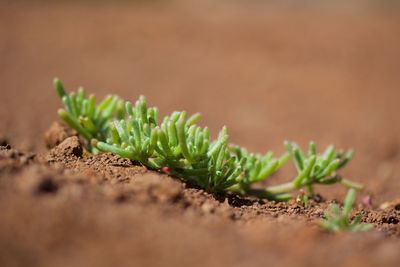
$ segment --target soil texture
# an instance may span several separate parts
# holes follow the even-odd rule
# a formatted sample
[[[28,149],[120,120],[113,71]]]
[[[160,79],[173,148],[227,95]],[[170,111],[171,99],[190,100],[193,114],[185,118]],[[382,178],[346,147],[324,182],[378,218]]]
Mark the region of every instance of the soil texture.
[[[379,6],[293,6],[266,4],[256,1],[251,4],[232,3],[228,4],[180,2],[147,4],[143,3],[78,1],[54,3],[46,2],[0,2],[0,266],[335,266],[400,266],[400,124],[399,120],[400,78],[400,18],[398,9]],[[293,140],[304,146],[313,139],[320,150],[332,142],[339,148],[355,148],[355,157],[342,174],[365,185],[352,214],[361,213],[363,222],[375,224],[372,232],[329,234],[317,225],[328,205],[342,200],[346,192],[341,186],[317,187],[320,198],[313,200],[307,209],[295,201],[284,203],[257,200],[233,195],[212,195],[162,173],[150,171],[136,163],[111,154],[90,155],[73,132],[57,121],[57,109],[62,106],[50,84],[55,75],[63,80],[67,88],[74,90],[81,85],[100,97],[112,92],[133,101],[141,94],[146,95],[151,105],[158,106],[162,115],[178,110],[203,113],[202,124],[210,126],[214,136],[224,124],[229,128],[231,141],[258,153],[273,149],[278,155],[284,151],[282,144],[285,139]],[[271,184],[287,181],[296,173],[289,166],[266,181]]]

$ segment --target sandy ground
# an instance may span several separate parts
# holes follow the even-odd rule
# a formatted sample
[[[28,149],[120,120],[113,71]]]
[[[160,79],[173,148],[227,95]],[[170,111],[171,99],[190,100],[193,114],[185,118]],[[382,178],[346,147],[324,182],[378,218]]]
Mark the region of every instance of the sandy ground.
[[[232,142],[260,152],[270,149],[283,153],[282,142],[287,139],[297,141],[302,145],[313,139],[322,149],[331,142],[342,148],[354,148],[356,152],[354,159],[345,172],[347,176],[366,185],[365,195],[371,195],[374,206],[399,197],[400,181],[400,122],[398,117],[400,93],[400,18],[398,12],[367,9],[292,8],[263,5],[149,5],[121,3],[111,6],[104,4],[41,4],[29,5],[0,3],[0,137],[6,138],[12,147],[27,152],[46,153],[42,134],[56,118],[56,111],[60,103],[51,87],[53,77],[60,77],[71,91],[80,85],[101,96],[113,92],[133,101],[142,93],[165,114],[177,109],[203,113],[203,125],[208,125],[215,134],[224,125],[228,125]],[[18,212],[3,221],[8,227],[21,218],[32,220],[32,228],[22,228],[29,238],[37,238],[35,226],[42,225],[43,216],[52,216],[47,226],[60,234],[60,239],[43,236],[36,255],[31,241],[24,242],[24,234],[14,244],[16,253],[6,258],[11,267],[13,256],[30,255],[24,265],[41,264],[53,243],[56,250],[61,241],[68,245],[60,245],[59,253],[71,253],[76,264],[83,265],[111,247],[104,245],[92,245],[112,240],[110,244],[145,246],[143,253],[150,253],[151,242],[163,235],[155,247],[156,254],[172,263],[202,264],[249,266],[248,258],[254,258],[252,264],[261,259],[283,264],[296,263],[296,254],[306,265],[315,245],[296,253],[296,240],[288,249],[293,260],[281,261],[272,252],[262,255],[268,249],[284,256],[284,241],[291,235],[273,232],[278,223],[272,219],[271,226],[258,225],[263,236],[272,235],[264,240],[256,234],[243,233],[234,225],[222,230],[213,224],[187,222],[181,215],[166,216],[156,208],[150,210],[151,226],[160,229],[153,233],[143,234],[135,242],[130,239],[136,232],[123,233],[130,224],[142,229],[147,222],[141,204],[114,206],[104,199],[98,203],[80,196],[76,199],[61,201],[53,205],[39,198],[27,199],[22,193],[8,201],[3,200],[3,209],[11,212],[15,206]],[[347,255],[345,248],[355,242],[361,242],[356,254],[348,257],[348,262],[367,263],[358,258],[375,242],[395,267],[398,259],[390,253],[398,250],[398,239],[381,241],[382,237],[373,233],[363,244],[363,237],[327,237],[340,255]],[[138,266],[162,265],[162,261],[146,262],[152,258],[147,256],[140,261],[141,250],[136,248],[128,251],[126,247],[110,257],[110,263],[127,264],[131,254],[136,256]],[[226,243],[240,243],[239,249],[228,245],[223,255],[233,257],[228,261],[210,261],[219,254],[196,253],[191,260],[190,253],[212,241],[214,247],[224,247]],[[197,243],[189,246],[181,239],[173,262],[168,241],[174,230],[184,235],[192,235]],[[289,233],[306,232],[298,240],[306,240],[310,234],[318,244],[326,238],[313,228],[291,223]],[[65,223],[57,221],[65,209],[70,220],[76,216],[82,216],[69,231]],[[336,188],[320,190],[327,199],[343,197],[344,190]],[[71,238],[80,235],[98,218],[100,226],[82,237],[82,242]],[[47,264],[51,266],[63,265],[57,252]],[[287,180],[294,172],[289,168],[276,179]],[[116,213],[114,221],[101,216],[103,212]],[[83,249],[78,256],[72,249],[75,241]],[[386,256],[377,252],[371,266]],[[88,213],[76,208],[76,203],[88,209]],[[12,237],[2,235],[3,245]],[[220,242],[212,239],[222,231]],[[309,261],[317,264],[321,256]],[[105,256],[98,261],[106,265]],[[328,255],[329,251],[321,251],[321,255]],[[157,219],[167,220],[159,225]],[[250,250],[258,245],[257,252]],[[220,220],[216,225],[225,225]],[[192,227],[199,228],[191,233]],[[60,225],[64,231],[57,230]]]

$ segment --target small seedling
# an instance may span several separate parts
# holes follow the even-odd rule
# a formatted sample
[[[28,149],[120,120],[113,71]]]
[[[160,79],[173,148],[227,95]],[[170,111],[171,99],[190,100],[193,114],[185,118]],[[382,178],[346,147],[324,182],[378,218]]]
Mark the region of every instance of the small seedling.
[[[373,228],[372,224],[361,224],[362,215],[358,214],[351,220],[351,212],[353,204],[356,198],[356,190],[351,188],[348,192],[344,202],[344,206],[341,211],[337,204],[332,204],[327,212],[325,212],[325,219],[319,222],[320,226],[325,229],[332,232],[358,232],[367,231]]]
[[[229,152],[228,145],[228,138],[227,129],[225,126],[219,134],[218,138],[210,145],[206,155],[207,168],[208,172],[205,170],[204,174],[197,177],[194,175],[192,179],[199,181],[199,185],[211,192],[219,192],[228,191],[230,187],[234,186],[240,182],[242,178],[242,167],[244,164],[244,160],[240,160]]]
[[[285,145],[287,149],[294,161],[299,175],[293,180],[293,185],[297,188],[306,187],[308,195],[312,195],[314,193],[313,186],[315,184],[331,184],[343,181],[343,178],[336,174],[336,171],[343,167],[351,160],[353,152],[350,150],[345,154],[342,152],[336,152],[333,145],[328,146],[324,153],[319,156],[316,152],[316,148],[314,143],[310,141],[308,154],[304,153],[300,147],[296,143],[286,142]],[[358,185],[354,185],[355,188],[360,189]]]
[[[323,154],[317,154],[314,142],[310,142],[307,156],[296,143],[289,142],[285,142],[285,146],[288,152],[288,157],[284,156],[278,161],[285,162],[288,158],[292,158],[298,172],[298,174],[292,181],[277,185],[267,187],[263,189],[255,189],[247,190],[246,193],[262,198],[266,198],[280,200],[287,200],[293,198],[291,192],[305,188],[307,190],[301,199],[308,202],[308,200],[314,193],[314,185],[318,184],[329,185],[337,183],[340,183],[349,188],[354,188],[358,190],[362,190],[362,185],[351,181],[340,176],[337,171],[345,166],[352,158],[352,151],[345,153],[342,151],[336,152],[333,145],[329,146]]]
[[[59,96],[64,104],[65,109],[59,109],[58,113],[61,119],[66,123],[85,139],[88,147],[91,152],[96,152],[96,149],[93,149],[90,142],[92,138],[100,139],[100,140],[104,139],[108,136],[109,128],[108,124],[113,117],[123,118],[124,114],[123,101],[117,96],[108,96],[98,105],[96,105],[96,97],[92,94],[88,98],[85,91],[83,88],[79,88],[78,92],[66,93],[65,89],[60,80],[56,78],[54,81],[54,86]]]
[[[310,142],[308,154],[304,153],[296,143],[289,142],[285,142],[285,146],[295,164],[298,174],[293,180],[293,181],[283,185],[268,187],[269,192],[278,193],[288,192],[295,189],[306,188],[308,197],[314,195],[314,190],[313,186],[316,184],[330,185],[336,183],[341,183],[347,187],[354,188],[358,190],[362,190],[362,185],[351,181],[344,178],[337,173],[338,170],[342,168],[351,160],[353,152],[351,150],[346,153],[342,151],[336,152],[333,145],[328,146],[324,153],[320,154],[316,154],[316,148],[314,142]]]
[[[129,116],[128,120],[115,121],[110,124],[110,138],[105,142],[94,140],[93,144],[102,151],[108,151],[130,159],[135,160],[152,169],[167,169],[171,175],[190,182],[211,192],[223,191],[237,183],[241,173],[241,166],[236,158],[231,156],[227,149],[227,143],[228,137],[226,127],[222,130],[217,140],[211,144],[208,128],[202,128],[195,125],[200,118],[198,113],[187,119],[186,112],[173,112],[170,116],[166,116],[160,126],[157,119],[158,110],[154,108],[147,108],[147,101],[142,95],[134,107],[128,102],[125,107]]]
[[[158,121],[158,109],[154,107],[149,108],[146,100],[142,95],[134,106],[129,102],[125,102],[117,96],[108,96],[97,106],[95,96],[86,97],[86,92],[82,88],[76,93],[67,94],[59,80],[55,79],[54,84],[56,91],[64,103],[65,109],[59,110],[59,115],[69,126],[77,131],[86,141],[86,148],[93,153],[100,151],[110,152],[131,160],[136,161],[151,169],[165,172],[184,181],[189,182],[209,192],[222,192],[231,191],[244,195],[283,201],[293,198],[290,192],[306,187],[310,196],[313,192],[313,184],[329,184],[340,182],[344,185],[358,189],[362,186],[339,176],[336,171],[344,166],[351,159],[351,152],[345,154],[341,152],[337,153],[333,147],[329,147],[322,155],[317,155],[314,144],[310,143],[310,151],[307,157],[295,143],[286,143],[288,153],[278,158],[274,158],[273,153],[269,152],[263,155],[249,152],[244,148],[237,146],[230,145],[228,141],[228,133],[226,127],[221,130],[217,139],[212,141],[207,127],[203,128],[196,125],[201,116],[197,113],[188,118],[185,111],[175,112],[163,119],[160,125]],[[292,182],[261,188],[253,188],[254,184],[264,181],[283,166],[290,158],[294,159],[299,173]]]

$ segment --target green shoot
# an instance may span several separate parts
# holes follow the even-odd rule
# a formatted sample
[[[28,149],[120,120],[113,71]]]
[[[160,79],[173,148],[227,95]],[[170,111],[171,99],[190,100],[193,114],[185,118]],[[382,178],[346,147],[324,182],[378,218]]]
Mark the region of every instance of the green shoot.
[[[291,187],[298,189],[305,187],[309,196],[311,196],[314,192],[313,186],[316,184],[322,184],[327,185],[337,183],[341,183],[350,188],[354,188],[358,190],[362,190],[362,185],[350,181],[340,176],[337,171],[342,168],[351,160],[353,152],[351,150],[346,153],[342,151],[336,153],[334,146],[330,145],[322,154],[317,154],[315,144],[310,141],[309,148],[307,155],[296,143],[285,142],[285,146],[288,152],[291,156],[295,164],[298,174],[291,183]]]
[[[321,155],[317,154],[315,144],[310,142],[308,154],[306,155],[297,144],[293,143],[285,142],[285,146],[290,156],[284,155],[281,159],[278,160],[280,165],[285,163],[289,157],[291,157],[295,163],[298,174],[291,182],[285,183],[279,185],[269,186],[263,189],[247,189],[246,193],[257,197],[278,200],[287,200],[294,197],[289,193],[304,188],[308,191],[301,199],[308,205],[308,198],[314,194],[314,185],[319,184],[328,185],[336,183],[340,183],[349,188],[354,188],[358,190],[362,190],[362,185],[343,178],[336,171],[344,167],[351,159],[352,155],[352,151],[345,153],[341,151],[340,152],[336,152],[333,146],[329,146]],[[257,171],[256,164],[251,164],[249,167],[252,172]],[[246,155],[247,158],[251,157]]]
[[[251,192],[251,185],[266,180],[270,176],[281,168],[290,158],[289,154],[284,155],[278,159],[273,157],[273,153],[274,152],[270,151],[263,155],[259,154],[250,153],[247,149],[237,146],[232,146],[231,149],[232,152],[238,159],[243,161],[243,178],[236,188],[231,188],[236,190],[245,194]]]
[[[145,166],[155,169],[162,167],[153,160],[156,146],[157,144],[157,134],[158,108],[148,108],[146,100],[142,95],[137,102],[135,107],[132,107],[131,102],[126,102],[125,107],[129,119],[121,120],[115,120],[109,124],[109,135],[106,141],[93,140],[92,144],[101,151],[107,151],[128,159],[141,162]]]
[[[66,123],[85,139],[88,149],[95,153],[96,151],[91,145],[91,139],[95,138],[102,140],[108,136],[109,129],[108,125],[111,119],[117,117],[122,119],[124,117],[123,102],[118,96],[108,96],[98,105],[96,105],[96,99],[94,95],[87,96],[84,89],[80,88],[77,93],[74,92],[67,94],[64,87],[59,79],[55,78],[54,81],[54,88],[64,104],[64,109],[60,109],[58,113],[61,119]]]
[[[358,232],[367,231],[373,228],[372,224],[361,224],[362,214],[357,214],[351,221],[351,212],[353,204],[356,198],[356,190],[351,188],[348,192],[344,202],[344,206],[342,210],[340,210],[339,206],[335,204],[332,204],[327,212],[325,212],[325,219],[319,222],[320,226],[325,229],[332,232]]]
[[[226,126],[222,129],[216,141],[211,142],[209,136],[208,128],[201,128],[193,125],[189,126],[186,122],[185,127],[177,125],[182,129],[177,131],[179,136],[179,145],[176,150],[181,151],[180,164],[175,164],[167,160],[166,163],[172,174],[184,180],[186,180],[210,192],[223,192],[240,181],[242,172],[241,165],[237,158],[230,154],[227,147],[228,136]]]
[[[174,176],[194,184],[211,192],[220,192],[237,183],[241,173],[241,167],[236,158],[231,156],[226,148],[228,139],[226,127],[222,130],[217,141],[211,143],[208,128],[202,128],[195,125],[200,116],[196,114],[187,119],[186,112],[173,112],[171,116],[165,117],[161,125],[158,125],[157,118],[158,111],[154,108],[147,108],[147,101],[142,95],[133,108],[130,103],[126,103],[126,111],[130,117],[126,120],[115,121],[110,124],[110,136],[106,142],[94,141],[93,143],[99,150],[111,152],[132,160],[138,161],[149,168],[158,170],[166,168]]]

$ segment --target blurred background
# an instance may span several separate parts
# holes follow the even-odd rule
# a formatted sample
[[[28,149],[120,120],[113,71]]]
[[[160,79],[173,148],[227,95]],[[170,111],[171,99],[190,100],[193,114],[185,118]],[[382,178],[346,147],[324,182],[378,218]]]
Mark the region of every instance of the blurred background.
[[[223,125],[228,125],[231,141],[257,152],[265,152],[270,148],[282,154],[284,139],[295,140],[305,147],[309,140],[315,140],[321,149],[331,143],[344,148],[354,148],[356,152],[354,160],[345,173],[367,185],[367,191],[372,193],[380,200],[391,199],[397,195],[400,187],[400,126],[399,115],[400,85],[400,1],[379,0],[369,1],[108,1],[0,1],[0,137],[6,138],[16,148],[39,152],[45,149],[42,136],[51,123],[57,120],[56,111],[62,105],[51,87],[53,78],[58,76],[70,91],[82,86],[101,97],[108,93],[118,94],[134,102],[140,94],[144,94],[152,105],[158,106],[164,115],[176,109],[203,114],[202,124],[210,126],[214,137]]]

